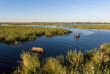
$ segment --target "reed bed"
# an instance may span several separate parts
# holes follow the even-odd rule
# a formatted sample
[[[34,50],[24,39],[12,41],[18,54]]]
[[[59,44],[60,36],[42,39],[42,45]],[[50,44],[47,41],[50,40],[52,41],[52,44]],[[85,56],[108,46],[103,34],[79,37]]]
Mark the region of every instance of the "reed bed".
[[[50,25],[53,26],[51,25],[59,26],[63,24],[64,23],[0,23],[0,24],[4,24],[13,25],[42,25],[43,26]]]
[[[105,51],[109,51],[110,45],[110,44],[104,44],[101,46],[105,48],[102,48],[101,48],[97,50],[97,49],[86,51],[83,55],[83,53],[80,52],[82,51],[77,52],[77,50],[71,51],[73,50],[68,51],[66,57],[65,62],[64,60],[64,56],[62,55],[55,57],[57,58],[53,57],[50,57],[45,59],[41,61],[38,60],[38,55],[36,54],[31,54],[27,52],[23,52],[23,54],[21,56],[22,59],[21,64],[22,62],[21,66],[18,67],[17,70],[13,71],[15,72],[13,73],[24,74],[28,73],[33,74],[31,73],[36,74],[110,74],[110,51],[109,53]],[[104,49],[104,51],[102,50]]]
[[[69,34],[71,31],[64,29],[49,28],[45,28],[35,27],[19,27],[5,26],[0,26],[0,42],[13,43],[18,44],[18,41],[22,41],[33,40],[38,37],[44,35],[48,36],[47,37],[59,35]]]
[[[0,23],[2,24],[15,25],[38,25],[47,26],[45,25],[58,26],[56,27],[61,26],[73,28],[88,29],[97,29],[110,30],[110,23]],[[75,24],[73,25],[67,25],[69,24]],[[91,25],[94,24],[96,25]],[[78,25],[75,25],[76,24]],[[87,24],[89,25],[86,25]]]
[[[88,29],[97,29],[110,30],[110,23],[68,23],[62,22],[58,23],[60,22],[56,23],[51,23],[47,22],[49,23],[0,23],[1,24],[15,25],[38,25],[47,26],[45,25],[58,26],[56,27],[61,26],[73,28]],[[67,25],[69,24],[75,24],[73,25]],[[76,24],[78,25],[75,25]],[[86,25],[87,24],[89,25]],[[93,24],[95,25],[92,25]]]
[[[101,29],[106,30],[110,30],[110,25],[64,25],[62,26],[73,28],[74,28],[87,29]]]

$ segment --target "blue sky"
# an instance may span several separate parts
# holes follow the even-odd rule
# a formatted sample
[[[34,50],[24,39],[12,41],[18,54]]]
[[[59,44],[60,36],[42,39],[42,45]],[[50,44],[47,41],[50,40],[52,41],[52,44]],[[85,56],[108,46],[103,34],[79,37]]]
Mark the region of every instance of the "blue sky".
[[[110,22],[110,0],[0,0],[0,22]]]

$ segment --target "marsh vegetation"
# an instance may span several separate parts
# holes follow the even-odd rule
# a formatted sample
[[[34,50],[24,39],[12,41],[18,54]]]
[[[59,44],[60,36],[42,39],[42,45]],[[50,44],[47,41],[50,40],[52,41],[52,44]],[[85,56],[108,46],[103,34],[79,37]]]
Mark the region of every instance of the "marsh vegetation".
[[[51,25],[51,26],[57,26],[58,27],[58,26],[70,27],[70,28],[80,28],[80,29],[104,29],[105,30],[106,29],[106,30],[110,30],[110,23],[63,23],[62,21],[61,23],[58,22],[58,23],[1,23],[1,24],[8,24],[8,25],[42,25],[42,26]],[[70,26],[69,24],[71,24]],[[86,24],[88,24],[87,26]],[[93,26],[92,24],[94,24]],[[76,24],[78,24],[76,25]],[[73,25],[72,25],[73,24]]]
[[[43,23],[18,23],[14,22],[16,23],[0,23],[0,24],[4,24],[13,25],[42,25],[43,26],[50,25],[53,26],[51,25],[59,26],[63,24],[64,23],[45,23],[47,22]]]
[[[67,55],[61,55],[54,57],[50,57],[42,59],[40,59],[44,57],[41,57],[37,54],[35,54],[31,52],[23,52],[21,55],[22,62],[21,60],[20,64],[21,64],[14,72],[14,73],[23,74],[32,73],[43,74],[90,74],[88,73],[93,74],[109,74],[110,72],[110,44],[103,44],[98,51],[97,49],[86,51],[84,49],[85,53],[83,53],[80,51],[75,50],[73,51],[71,50],[67,52]],[[1,42],[12,43],[18,44],[19,41],[24,41],[33,40],[38,37],[44,35],[48,37],[59,35],[62,35],[70,33],[71,31],[64,29],[49,28],[31,27],[23,27],[5,26],[0,26],[0,40]],[[64,25],[62,26],[73,28],[90,29],[110,29],[110,27],[109,25],[103,26],[105,25]],[[74,35],[72,33],[72,37],[69,39],[72,41],[68,41],[65,45],[70,45],[74,47],[74,46],[71,44],[75,42],[71,40],[74,39]],[[67,40],[65,39],[64,39],[62,43],[65,43],[63,42]],[[61,47],[64,47],[66,49],[64,45]],[[57,44],[57,42],[53,43],[55,44],[55,43]],[[56,44],[56,46],[54,45],[56,48],[57,46]],[[97,39],[93,39],[96,40],[97,42]],[[109,33],[108,31],[107,35]],[[50,44],[49,49],[51,45],[50,46],[51,42]],[[59,50],[61,48],[60,46]],[[57,41],[56,39],[55,41]],[[31,43],[30,45],[32,45]],[[54,50],[53,48],[52,50]],[[67,38],[68,40],[68,37]]]
[[[73,28],[74,28],[87,29],[101,29],[106,30],[110,30],[110,25],[64,25],[62,26]]]
[[[53,36],[60,35],[62,35],[67,34],[71,32],[71,31],[64,29],[49,28],[45,28],[35,27],[12,27],[0,26],[0,42],[13,43],[18,44],[18,40],[19,41],[34,40],[35,38],[40,36],[45,35],[48,37],[52,36],[51,37]]]
[[[109,74],[110,72],[110,44],[103,44],[99,50],[96,49],[87,51],[83,54],[83,53],[80,52],[82,51],[77,52],[76,50],[72,51],[73,50],[68,51],[65,60],[63,55],[62,55],[54,57],[50,57],[43,60],[39,60],[39,56],[36,54],[29,53],[27,52],[23,52],[21,55],[22,60],[21,62],[21,66],[19,66],[17,70],[14,71],[14,73],[20,73],[24,74],[29,73],[48,74]]]

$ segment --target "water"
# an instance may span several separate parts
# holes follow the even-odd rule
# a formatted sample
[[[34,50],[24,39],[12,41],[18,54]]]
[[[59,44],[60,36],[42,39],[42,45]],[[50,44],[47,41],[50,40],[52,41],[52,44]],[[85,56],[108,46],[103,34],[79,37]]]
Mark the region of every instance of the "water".
[[[42,56],[44,57],[54,56],[52,57],[54,57],[61,54],[64,55],[66,55],[68,50],[75,50],[75,48],[78,52],[80,49],[83,53],[84,52],[91,49],[98,48],[99,48],[101,44],[106,43],[110,43],[110,31],[108,30],[100,30],[92,29],[94,30],[86,29],[76,29],[78,28],[73,29],[66,27],[61,27],[63,26],[58,27],[54,26],[45,26],[45,27],[52,28],[50,27],[55,28],[61,28],[68,29],[74,32],[67,35],[51,37],[52,38],[48,38],[44,36],[41,37],[36,39],[37,40],[32,41],[28,41],[24,43],[21,43],[17,45],[8,45],[4,43],[0,43],[0,72],[11,72],[20,64],[16,61],[21,61],[20,57],[20,53],[22,53],[22,50],[28,52],[30,52],[30,49],[33,47],[41,47],[46,51],[44,52],[48,52],[50,53],[46,53]],[[74,37],[75,33],[80,33],[80,37],[81,36],[79,39],[75,39]],[[38,27],[38,26],[31,26],[32,27]],[[43,26],[39,26],[40,27],[44,27]],[[27,25],[27,26],[31,27],[28,25]],[[20,26],[19,24],[18,26]]]

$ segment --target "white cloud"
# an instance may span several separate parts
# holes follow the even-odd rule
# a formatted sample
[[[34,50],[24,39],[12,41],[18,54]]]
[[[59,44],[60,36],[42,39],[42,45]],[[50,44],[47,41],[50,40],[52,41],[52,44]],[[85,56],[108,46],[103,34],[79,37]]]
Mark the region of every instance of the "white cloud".
[[[73,5],[72,8],[76,8],[78,6]]]

